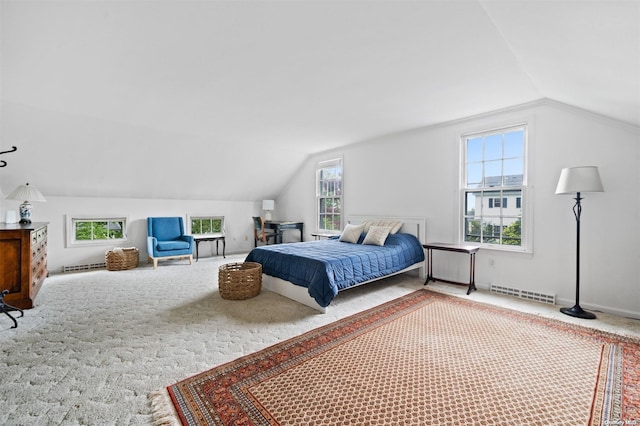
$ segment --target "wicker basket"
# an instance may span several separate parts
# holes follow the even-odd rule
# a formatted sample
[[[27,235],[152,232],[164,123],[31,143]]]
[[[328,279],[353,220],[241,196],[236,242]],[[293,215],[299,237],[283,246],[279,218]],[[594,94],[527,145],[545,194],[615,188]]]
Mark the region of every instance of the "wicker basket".
[[[135,268],[138,266],[139,258],[139,252],[137,248],[133,247],[131,248],[127,248],[110,250],[105,253],[105,261],[107,270],[112,271],[126,270]]]
[[[259,294],[261,290],[262,280],[262,268],[261,264],[252,262],[246,262],[242,263],[231,263],[220,266],[218,278],[219,291],[222,298],[226,299],[237,300],[247,299],[255,296]]]

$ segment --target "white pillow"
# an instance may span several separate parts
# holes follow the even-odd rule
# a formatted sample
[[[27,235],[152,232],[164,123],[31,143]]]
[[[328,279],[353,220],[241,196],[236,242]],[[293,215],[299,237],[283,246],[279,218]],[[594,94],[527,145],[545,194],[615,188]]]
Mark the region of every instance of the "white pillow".
[[[347,224],[344,229],[339,239],[341,242],[357,243],[361,235],[364,230],[364,225],[355,225]]]
[[[395,234],[399,231],[403,224],[403,222],[395,220],[370,220],[364,222],[365,226],[364,232],[368,232],[369,228],[372,226],[386,226],[390,228],[390,234]]]
[[[387,237],[389,234],[391,229],[387,226],[370,226],[365,238],[362,244],[366,244],[382,246],[385,242]]]

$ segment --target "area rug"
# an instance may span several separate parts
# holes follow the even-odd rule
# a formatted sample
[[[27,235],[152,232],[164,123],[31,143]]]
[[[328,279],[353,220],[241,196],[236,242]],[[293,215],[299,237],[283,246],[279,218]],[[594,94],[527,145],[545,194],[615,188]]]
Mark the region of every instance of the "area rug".
[[[515,424],[538,425],[566,424],[579,425],[625,424],[640,420],[640,340],[606,333],[425,290],[419,290],[408,295],[312,331],[181,381],[151,395],[155,424],[214,425],[436,425],[442,424],[511,425]]]

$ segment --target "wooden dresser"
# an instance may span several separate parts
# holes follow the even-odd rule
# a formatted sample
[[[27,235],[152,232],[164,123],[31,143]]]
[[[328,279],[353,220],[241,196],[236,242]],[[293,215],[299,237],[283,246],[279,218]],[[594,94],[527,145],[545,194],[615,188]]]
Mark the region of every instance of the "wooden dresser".
[[[36,296],[48,274],[47,265],[47,223],[42,222],[38,223],[34,222],[26,225],[0,223],[0,291],[5,290],[9,291],[4,300],[9,304],[22,309],[28,309],[33,307]]]

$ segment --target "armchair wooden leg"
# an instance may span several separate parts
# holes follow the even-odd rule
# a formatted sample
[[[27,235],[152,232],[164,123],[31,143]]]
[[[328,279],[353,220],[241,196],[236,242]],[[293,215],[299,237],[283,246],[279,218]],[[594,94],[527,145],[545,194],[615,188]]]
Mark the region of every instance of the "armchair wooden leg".
[[[189,254],[191,255],[178,255],[155,258],[149,256],[149,262],[153,261],[153,266],[154,270],[157,269],[159,259],[163,259],[167,260],[172,259],[188,259],[190,265],[194,264],[193,263],[193,254]]]

